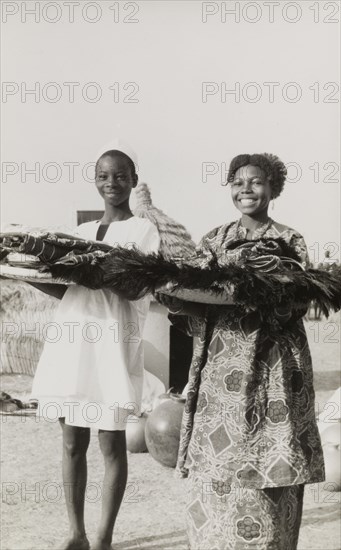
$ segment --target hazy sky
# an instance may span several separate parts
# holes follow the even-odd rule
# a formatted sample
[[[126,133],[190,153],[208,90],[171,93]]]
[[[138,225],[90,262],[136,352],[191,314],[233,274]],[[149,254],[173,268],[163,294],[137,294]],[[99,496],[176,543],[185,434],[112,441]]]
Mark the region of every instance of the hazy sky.
[[[2,222],[38,225],[75,225],[77,210],[101,209],[101,201],[93,184],[87,181],[84,166],[96,160],[96,153],[112,138],[119,136],[128,141],[138,154],[140,180],[149,183],[155,205],[187,226],[195,240],[211,228],[239,216],[231,204],[229,189],[221,185],[228,163],[234,155],[245,152],[273,152],[289,165],[290,180],[270,216],[303,232],[313,253],[330,242],[339,243],[339,108],[337,86],[339,79],[339,15],[337,2],[259,2],[192,2],[173,1],[111,2],[49,2],[2,2],[2,77],[3,81],[2,126]],[[26,172],[36,167],[36,175]]]

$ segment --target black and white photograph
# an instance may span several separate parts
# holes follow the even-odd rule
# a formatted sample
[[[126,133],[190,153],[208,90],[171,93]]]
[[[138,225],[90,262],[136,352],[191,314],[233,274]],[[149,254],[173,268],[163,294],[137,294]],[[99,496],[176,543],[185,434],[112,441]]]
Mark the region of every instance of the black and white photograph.
[[[1,467],[1,550],[341,550],[341,428],[340,311],[341,307],[340,220],[340,0],[94,0],[1,0],[1,224],[0,241],[1,329],[0,406]]]

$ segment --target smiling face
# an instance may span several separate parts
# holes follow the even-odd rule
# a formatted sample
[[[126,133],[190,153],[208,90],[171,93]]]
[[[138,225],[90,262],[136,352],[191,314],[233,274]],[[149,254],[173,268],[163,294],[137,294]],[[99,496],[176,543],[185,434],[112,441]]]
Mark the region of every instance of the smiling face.
[[[135,173],[133,173],[132,167],[125,155],[116,154],[112,156],[108,155],[100,158],[96,167],[96,186],[100,194],[104,199],[105,203],[112,206],[118,206],[130,199],[131,189],[137,186],[137,177]]]
[[[231,193],[233,202],[237,208],[241,213],[252,217],[267,211],[269,203],[272,197],[272,193],[270,183],[263,170],[256,166],[248,165],[238,169],[231,184]]]

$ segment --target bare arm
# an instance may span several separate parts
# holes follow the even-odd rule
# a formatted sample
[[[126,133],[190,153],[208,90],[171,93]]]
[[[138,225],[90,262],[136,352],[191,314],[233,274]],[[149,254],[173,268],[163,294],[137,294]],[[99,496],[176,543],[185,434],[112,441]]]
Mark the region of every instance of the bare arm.
[[[58,299],[62,299],[67,289],[67,285],[51,284],[45,284],[32,282],[28,282],[28,284],[48,295],[49,295]]]

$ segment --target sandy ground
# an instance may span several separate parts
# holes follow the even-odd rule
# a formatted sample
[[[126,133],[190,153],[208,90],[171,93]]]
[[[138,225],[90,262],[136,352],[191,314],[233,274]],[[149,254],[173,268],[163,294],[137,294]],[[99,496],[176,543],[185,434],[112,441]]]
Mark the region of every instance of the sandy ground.
[[[49,423],[33,418],[1,417],[1,464],[2,512],[1,517],[2,539],[1,550],[42,550],[57,549],[68,531],[62,491],[60,461],[62,440],[58,423]],[[129,480],[126,494],[117,522],[113,550],[187,550],[184,517],[183,513],[186,500],[186,481],[175,478],[173,470],[161,466],[147,454],[129,454]],[[303,518],[298,550],[341,550],[340,526],[340,492],[327,492],[325,483],[306,487]],[[333,338],[328,337],[331,327],[326,327],[325,322],[319,323],[319,330],[309,322],[307,329],[314,361],[317,409],[321,411],[334,390],[341,384],[338,367],[340,328]],[[89,538],[93,539],[100,512],[100,495],[103,470],[96,434],[93,432],[89,451],[89,482],[86,501],[86,520]],[[29,392],[32,381],[31,377],[16,375],[2,375],[2,390],[20,398]]]

